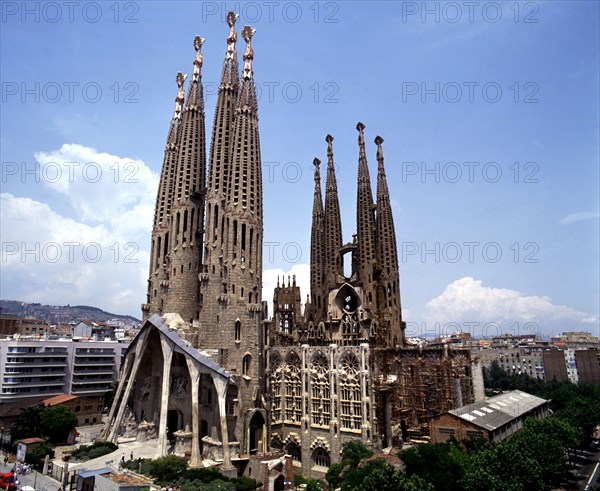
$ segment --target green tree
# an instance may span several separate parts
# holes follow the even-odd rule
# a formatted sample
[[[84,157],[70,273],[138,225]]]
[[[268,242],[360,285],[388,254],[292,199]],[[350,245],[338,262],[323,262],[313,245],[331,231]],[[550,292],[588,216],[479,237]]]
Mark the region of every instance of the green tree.
[[[366,477],[373,473],[374,471],[384,469],[384,467],[390,465],[381,459],[375,459],[373,460],[369,460],[361,466],[351,466],[349,470],[342,476],[343,480],[341,489],[344,491],[352,491],[361,485]]]
[[[401,452],[400,457],[406,465],[406,474],[409,476],[415,475],[432,484],[437,489],[451,491],[455,490],[460,491],[459,481],[463,476],[470,462],[468,457],[456,441],[442,443],[419,445],[408,449]]]
[[[217,479],[209,483],[202,484],[198,487],[189,489],[191,491],[236,491],[236,486],[232,483],[221,479]]]
[[[351,464],[353,466],[357,466],[362,459],[369,458],[373,455],[373,451],[366,446],[362,441],[358,440],[352,440],[345,442],[342,446],[342,462],[346,462]]]
[[[306,491],[320,491],[324,488],[321,482],[317,480],[311,479],[306,482]]]
[[[45,407],[40,404],[20,409],[21,412],[11,429],[11,438],[13,442],[24,438],[35,437],[43,437],[43,430],[42,417],[45,411]]]
[[[151,461],[149,470],[151,476],[156,478],[159,483],[171,484],[178,480],[187,469],[187,460],[183,457],[172,455],[158,458]]]
[[[385,464],[380,468],[376,469],[364,478],[363,482],[358,486],[352,489],[352,491],[435,491],[435,487],[431,484],[416,476],[407,477],[401,473],[397,471],[389,464]]]
[[[501,443],[492,445],[478,453],[473,458],[472,465],[468,467],[459,483],[459,489],[466,491],[536,491],[544,489],[540,477],[541,471],[537,463],[513,446]]]
[[[341,474],[345,467],[349,465],[347,462],[341,462],[339,463],[335,463],[330,465],[329,469],[327,472],[325,477],[330,486],[331,489],[335,489],[339,488],[342,482]]]
[[[67,442],[69,434],[77,425],[77,418],[73,412],[67,407],[63,405],[56,405],[45,409],[42,415],[42,427],[44,436],[48,437],[53,444],[58,444]]]
[[[576,440],[576,431],[567,423],[556,418],[537,419],[531,417],[525,421],[524,427],[512,438],[505,444],[529,456],[540,466],[540,477],[546,489],[558,487],[567,473],[567,450]]]

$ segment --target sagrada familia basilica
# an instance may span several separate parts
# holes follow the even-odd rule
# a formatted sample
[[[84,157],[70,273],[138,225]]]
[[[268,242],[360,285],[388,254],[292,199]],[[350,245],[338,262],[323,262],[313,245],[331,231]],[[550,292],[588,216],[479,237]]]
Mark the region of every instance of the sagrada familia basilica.
[[[246,26],[240,33],[246,45],[241,73],[238,67],[236,17],[231,11],[227,18],[229,28],[209,151],[206,147],[201,48],[204,40],[196,36],[193,74],[184,93],[185,75],[177,74],[178,91],[166,143],[153,224],[147,302],[142,305],[144,325],[125,355],[119,386],[103,433],[113,442],[122,435],[156,443],[157,457],[173,453],[188,457],[191,466],[218,464],[227,475],[249,475],[265,482],[265,489],[282,489],[293,473],[320,478],[331,464],[340,461],[342,443],[359,438],[376,451],[395,446],[413,430],[426,428],[429,417],[478,399],[481,391],[477,366],[466,349],[421,348],[406,343],[400,297],[398,253],[383,154],[383,138],[376,136],[373,146],[365,142],[365,125],[358,123],[358,164],[356,230],[351,243],[343,243],[332,135],[326,135],[325,196],[321,192],[321,161],[315,159],[310,262],[310,294],[304,304],[295,279],[285,279],[274,289],[272,317],[262,296],[263,208],[258,108],[253,69],[252,28]],[[367,155],[373,150],[377,163],[376,191],[373,195]],[[344,259],[352,264],[350,276],[345,276]]]

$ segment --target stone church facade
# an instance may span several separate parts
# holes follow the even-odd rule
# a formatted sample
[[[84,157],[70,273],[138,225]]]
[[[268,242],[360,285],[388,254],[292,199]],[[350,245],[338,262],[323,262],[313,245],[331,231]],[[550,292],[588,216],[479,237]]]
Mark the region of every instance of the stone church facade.
[[[178,72],[175,108],[168,132],[154,218],[147,300],[142,306],[144,325],[125,355],[119,386],[103,434],[112,441],[123,435],[157,442],[157,457],[171,453],[187,456],[194,467],[206,462],[218,465],[229,475],[271,476],[266,489],[282,489],[292,466],[304,476],[321,477],[331,463],[339,462],[343,442],[358,438],[377,450],[394,445],[412,429],[425,427],[429,417],[477,399],[476,369],[467,350],[417,348],[406,343],[401,309],[397,245],[384,164],[381,136],[375,137],[377,168],[375,199],[372,193],[363,123],[358,124],[357,226],[352,242],[343,244],[332,137],[327,135],[327,163],[324,201],[321,189],[320,161],[315,159],[315,181],[311,236],[310,293],[304,305],[295,279],[284,279],[274,290],[272,319],[262,298],[263,203],[257,100],[254,79],[252,38],[255,31],[247,26],[240,32],[246,44],[241,73],[238,66],[236,14],[227,14],[229,28],[207,164],[201,49],[204,40],[196,36],[193,73],[185,96],[185,76]]]

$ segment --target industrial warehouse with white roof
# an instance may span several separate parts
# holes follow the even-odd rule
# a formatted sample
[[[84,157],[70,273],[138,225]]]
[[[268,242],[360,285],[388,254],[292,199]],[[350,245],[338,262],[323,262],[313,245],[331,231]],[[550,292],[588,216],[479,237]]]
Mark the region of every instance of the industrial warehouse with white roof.
[[[549,401],[519,390],[515,390],[455,409],[434,417],[430,421],[430,433],[432,442],[436,443],[445,441],[453,437],[459,440],[467,438],[483,438],[489,441],[501,441],[520,430],[523,425],[524,420],[528,417],[545,418],[549,413]]]

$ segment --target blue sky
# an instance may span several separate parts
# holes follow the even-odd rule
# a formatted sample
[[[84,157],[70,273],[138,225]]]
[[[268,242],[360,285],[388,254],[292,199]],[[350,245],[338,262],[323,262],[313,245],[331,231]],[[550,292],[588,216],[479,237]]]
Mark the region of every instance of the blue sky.
[[[187,2],[82,2],[70,8],[68,2],[2,2],[1,37],[2,256],[1,297],[54,304],[89,304],[120,313],[140,315],[139,305],[144,299],[153,206],[168,126],[174,104],[176,71],[192,74],[194,35],[207,38],[203,48],[207,128],[210,132],[227,35],[224,18],[228,9],[239,11],[238,34],[246,23],[256,27],[254,72],[261,96],[259,107],[265,207],[264,299],[270,299],[276,274],[297,274],[300,284],[307,285],[314,156],[326,162],[325,134],[333,134],[345,242],[351,240],[355,227],[357,147],[356,122],[364,122],[371,176],[376,176],[374,136],[381,134],[398,240],[403,310],[410,336],[451,331],[457,326],[477,334],[539,332],[546,335],[567,330],[599,331],[599,2],[477,2],[470,7],[462,2]],[[245,43],[239,39],[240,62]]]

